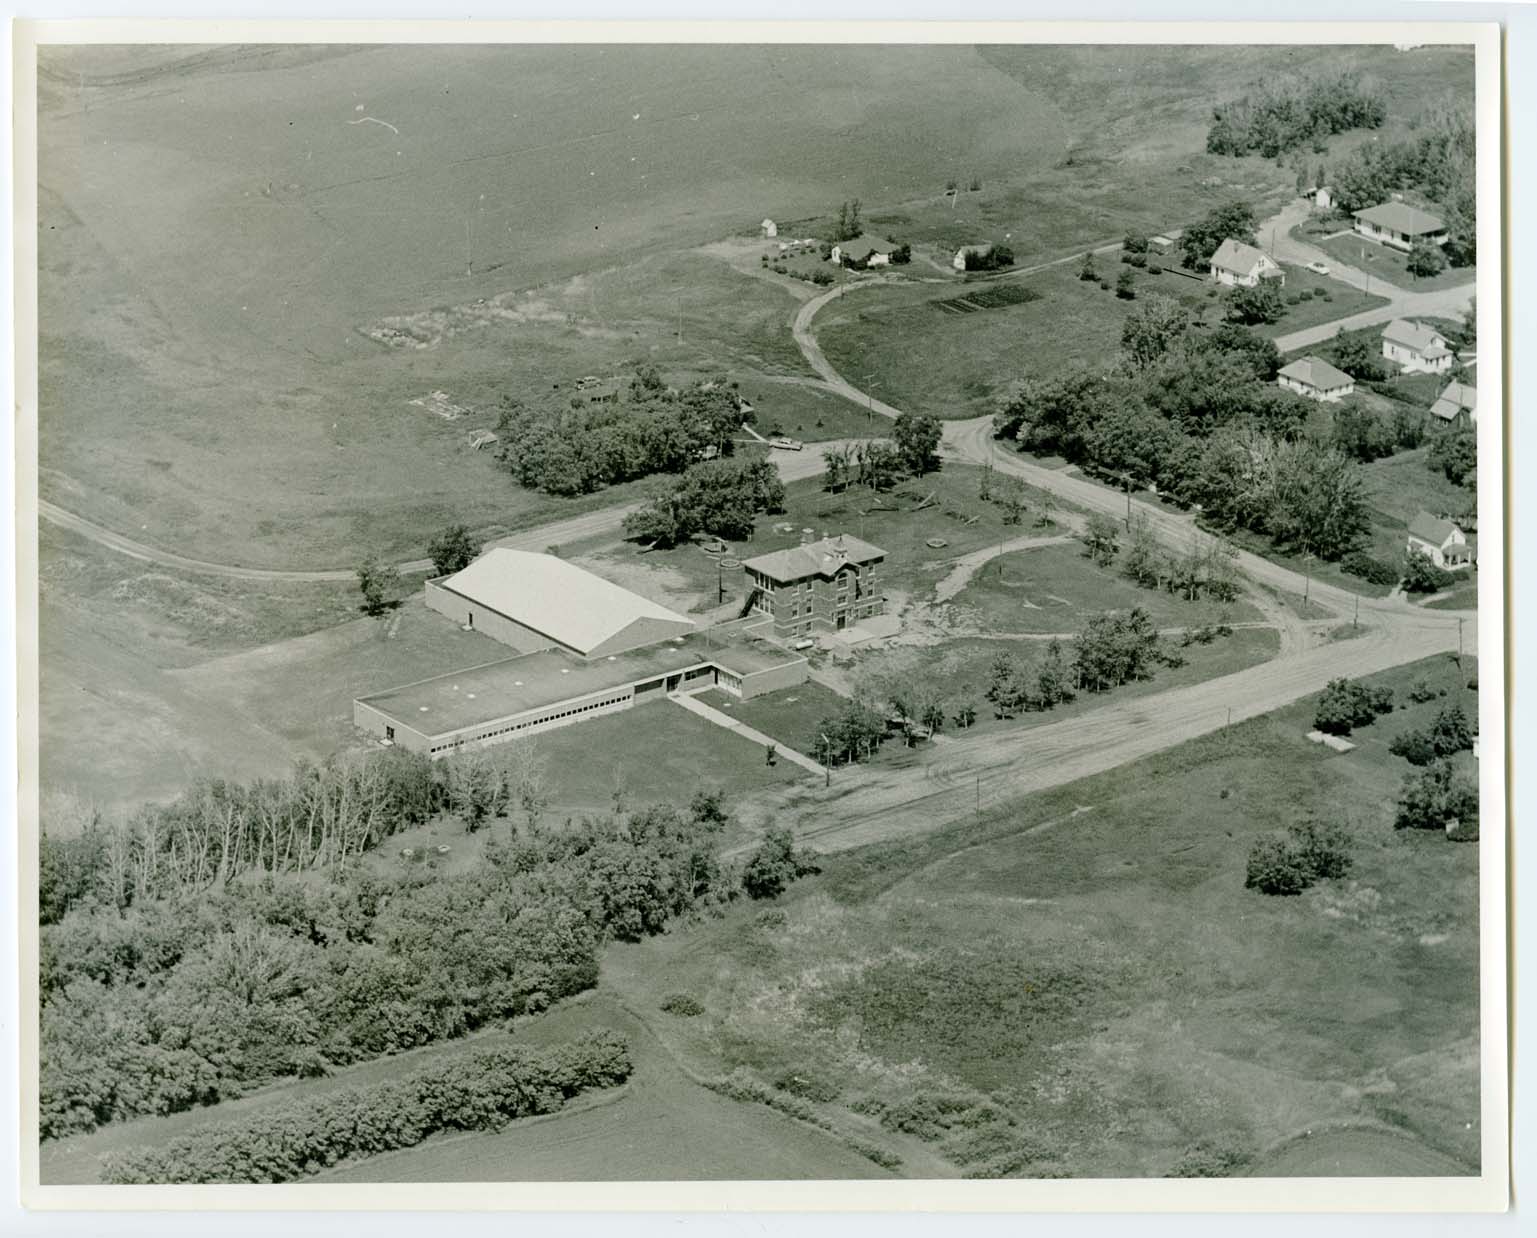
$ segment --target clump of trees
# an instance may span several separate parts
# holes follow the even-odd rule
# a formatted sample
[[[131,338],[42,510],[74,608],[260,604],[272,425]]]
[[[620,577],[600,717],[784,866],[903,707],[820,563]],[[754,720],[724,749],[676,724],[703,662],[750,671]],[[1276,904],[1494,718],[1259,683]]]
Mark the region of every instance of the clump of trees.
[[[1108,612],[1091,617],[1074,640],[1074,669],[1077,685],[1090,692],[1102,692],[1132,681],[1151,678],[1157,666],[1178,664],[1178,655],[1163,649],[1158,632],[1147,612],[1140,606],[1125,612]]]
[[[1262,279],[1254,286],[1235,285],[1227,295],[1227,316],[1230,321],[1246,325],[1271,324],[1279,321],[1286,311],[1281,289],[1277,280]]]
[[[1269,82],[1237,100],[1215,107],[1205,149],[1212,154],[1240,156],[1256,153],[1270,159],[1307,144],[1322,151],[1325,137],[1357,128],[1380,128],[1386,117],[1385,102],[1379,84],[1347,70],[1338,74],[1295,76]]]
[[[1329,350],[1329,359],[1342,371],[1361,381],[1382,381],[1388,372],[1381,363],[1380,354],[1367,336],[1359,333],[1348,333],[1341,327],[1337,332]]]
[[[1441,246],[1430,242],[1418,241],[1413,244],[1406,259],[1406,269],[1411,275],[1421,278],[1431,277],[1446,269],[1448,262],[1446,255]]]
[[[370,616],[378,616],[397,604],[401,583],[401,577],[397,567],[383,562],[377,555],[369,554],[356,570],[359,591],[363,598],[363,611]]]
[[[855,239],[864,233],[861,215],[861,204],[858,198],[841,202],[837,217],[832,227],[831,242],[840,243]]]
[[[480,547],[472,538],[467,527],[461,524],[446,526],[429,544],[429,554],[437,575],[444,576],[460,571],[475,559],[480,553]]]
[[[1402,731],[1389,745],[1389,751],[1408,760],[1412,765],[1427,766],[1438,760],[1472,749],[1474,740],[1472,726],[1460,704],[1453,703],[1440,710],[1429,726]]]
[[[893,435],[902,468],[911,475],[918,476],[937,470],[939,466],[939,447],[942,436],[942,426],[938,418],[930,414],[902,411],[896,418],[893,427]]]
[[[1471,426],[1459,425],[1440,431],[1433,437],[1427,457],[1428,466],[1442,472],[1447,479],[1476,493],[1477,443],[1476,430]]]
[[[1253,844],[1247,860],[1245,886],[1270,895],[1297,895],[1320,880],[1345,877],[1353,866],[1350,833],[1339,823],[1310,819],[1290,827],[1285,833],[1262,836]]]
[[[1393,693],[1391,688],[1369,686],[1361,682],[1340,678],[1329,682],[1319,699],[1314,718],[1314,728],[1328,735],[1346,736],[1352,733],[1353,729],[1371,724],[1377,717],[1393,711]]]
[[[1200,220],[1188,226],[1180,238],[1181,251],[1185,266],[1192,271],[1203,272],[1208,271],[1211,258],[1224,241],[1230,239],[1250,245],[1254,244],[1256,221],[1252,207],[1247,203],[1235,200],[1218,206]]]
[[[625,1040],[606,1029],[549,1049],[511,1046],[485,1050],[425,1067],[404,1078],[280,1102],[227,1122],[199,1127],[159,1145],[111,1153],[102,1176],[108,1184],[187,1183],[276,1183],[298,1179],[349,1158],[374,1155],[415,1145],[434,1134],[451,1131],[496,1130],[515,1118],[553,1112],[586,1090],[616,1086],[627,1079],[633,1066]]]
[[[1403,588],[1406,593],[1428,594],[1438,592],[1450,587],[1456,579],[1453,573],[1436,565],[1428,555],[1417,550],[1410,550],[1405,553],[1402,577]]]
[[[1234,323],[1199,332],[1172,304],[1150,300],[1127,320],[1120,364],[1106,372],[1084,365],[1071,366],[1047,378],[1017,383],[1003,398],[994,417],[994,434],[1040,454],[1056,454],[1117,483],[1155,484],[1160,494],[1186,505],[1200,505],[1205,522],[1220,530],[1243,528],[1268,536],[1278,547],[1335,559],[1353,549],[1370,524],[1364,485],[1356,460],[1333,442],[1307,433],[1310,403],[1273,385],[1279,359],[1273,343]]]
[[[665,547],[673,546],[701,532],[724,538],[741,539],[751,538],[757,514],[782,511],[786,492],[775,465],[766,459],[751,460],[730,458],[709,460],[690,466],[681,477],[657,490],[642,507],[624,517],[623,527],[627,537]]]
[[[903,412],[894,424],[895,439],[865,439],[856,443],[828,449],[824,457],[826,466],[822,488],[833,493],[842,492],[852,485],[866,487],[874,491],[887,491],[908,476],[916,476],[939,468],[938,445],[942,434],[939,420],[929,415]]]
[[[1417,191],[1432,201],[1447,223],[1449,240],[1438,252],[1454,266],[1471,266],[1476,260],[1475,126],[1470,110],[1447,99],[1430,104],[1414,119],[1412,135],[1403,141],[1363,143],[1343,159],[1331,172],[1334,209],[1344,215],[1387,201],[1394,192]]]
[[[1456,831],[1459,837],[1477,838],[1479,815],[1479,795],[1476,781],[1448,759],[1437,759],[1421,772],[1405,777],[1397,802],[1394,827],[1441,830],[1454,822],[1460,828]]]
[[[824,718],[818,723],[816,736],[811,737],[813,750],[824,763],[850,762],[871,758],[887,736],[887,720],[883,712],[873,704],[866,694],[848,701],[836,714]]]
[[[613,399],[574,394],[563,407],[555,398],[527,403],[504,397],[497,428],[500,441],[496,457],[521,485],[564,497],[582,494],[654,473],[679,473],[704,457],[730,455],[741,426],[753,416],[743,408],[737,389],[722,376],[695,381],[680,391],[667,386],[653,365],[639,365],[627,388]]]
[[[970,272],[983,272],[1004,269],[1013,265],[1015,258],[1012,248],[1006,244],[1000,243],[982,247],[971,247],[966,249],[964,255],[965,271]]]
[[[749,898],[759,900],[775,898],[797,879],[819,871],[814,853],[798,849],[794,845],[793,835],[788,829],[780,827],[768,830],[760,844],[748,859],[742,871],[742,888]]]
[[[726,817],[718,799],[701,795],[688,810],[657,807],[549,828],[536,821],[496,828],[485,841],[485,865],[461,875],[404,863],[383,873],[335,858],[318,882],[270,870],[255,879],[215,883],[219,865],[196,841],[220,835],[190,831],[157,853],[159,866],[203,874],[201,886],[113,880],[121,867],[100,837],[53,852],[41,939],[41,1132],[46,1139],[86,1131],[103,1122],[173,1112],[234,1097],[273,1079],[312,1074],[469,1032],[540,1009],[597,983],[597,952],[607,939],[635,940],[663,931],[670,921],[728,902],[743,890],[740,875],[716,855],[716,839]],[[162,810],[174,830],[187,805]]]

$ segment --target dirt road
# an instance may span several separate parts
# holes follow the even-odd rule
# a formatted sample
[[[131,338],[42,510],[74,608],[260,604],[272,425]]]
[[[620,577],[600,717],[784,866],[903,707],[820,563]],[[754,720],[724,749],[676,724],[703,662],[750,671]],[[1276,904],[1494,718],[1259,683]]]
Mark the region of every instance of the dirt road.
[[[1457,647],[1456,625],[1442,620],[1439,627],[1375,628],[1354,639],[1321,645],[1216,679],[1105,706],[1056,723],[974,737],[925,750],[921,765],[894,769],[851,767],[835,770],[830,787],[799,785],[746,797],[737,808],[745,821],[768,820],[791,827],[798,837],[819,850],[832,851],[923,833],[1011,799],[1090,776],[1270,711],[1309,695],[1332,678],[1359,676]]]
[[[39,500],[39,516],[130,558],[193,573],[245,580],[277,582],[335,582],[356,580],[356,569],[265,569],[218,563],[170,552],[125,536],[45,500]],[[487,541],[485,548],[502,547],[535,551],[618,532],[625,517],[640,504],[612,506]],[[769,454],[786,483],[818,475],[826,470],[825,456],[828,451],[851,444],[855,440],[836,440],[810,444],[800,451],[771,450]],[[403,575],[425,574],[432,570],[432,560],[423,557],[395,565]]]

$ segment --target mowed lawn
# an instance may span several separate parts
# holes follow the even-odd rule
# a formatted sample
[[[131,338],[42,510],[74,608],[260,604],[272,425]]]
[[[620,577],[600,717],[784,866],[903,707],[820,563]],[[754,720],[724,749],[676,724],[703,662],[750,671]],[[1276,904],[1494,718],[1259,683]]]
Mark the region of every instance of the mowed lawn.
[[[697,791],[715,789],[733,793],[787,782],[808,776],[803,768],[781,759],[769,766],[762,746],[664,699],[586,722],[540,734],[536,738],[552,809],[631,809],[654,803],[686,804]]]
[[[1244,622],[1260,617],[1250,602],[1217,603],[1204,598],[1193,600],[1166,591],[1141,588],[1115,570],[1098,567],[1075,542],[1038,547],[993,558],[982,566],[951,603],[976,618],[985,630],[1008,633],[1055,634],[1076,632],[1093,615],[1109,610],[1145,609],[1156,627],[1188,627],[1221,621]]]
[[[1389,298],[1360,290],[1329,276],[1316,274],[1303,266],[1285,264],[1284,313],[1276,323],[1256,326],[1257,333],[1272,338],[1336,320],[1386,304]],[[1261,244],[1265,244],[1266,237],[1259,237]]]
[[[703,702],[750,727],[774,738],[784,745],[819,760],[823,759],[818,750],[817,740],[823,721],[839,714],[849,705],[848,699],[832,689],[814,680],[747,700],[739,699],[717,689],[701,695]]]
[[[1423,292],[1474,284],[1476,278],[1476,269],[1447,267],[1436,275],[1423,277],[1410,274],[1407,268],[1407,255],[1398,249],[1368,240],[1351,231],[1348,224],[1342,222],[1340,226],[1347,234],[1322,237],[1315,235],[1300,234],[1301,239],[1323,250],[1336,260],[1403,290]]]
[[[821,874],[794,886],[773,916],[745,907],[691,933],[650,941],[604,971],[632,1004],[653,1004],[664,990],[690,993],[706,1010],[687,1030],[688,1044],[712,1065],[815,1096],[824,1112],[880,1113],[975,1168],[993,1153],[932,1116],[948,1103],[982,1121],[984,1101],[1008,1116],[990,1123],[995,1143],[1025,1157],[1008,1172],[1081,1176],[1317,1172],[1322,1160],[1296,1155],[1293,1141],[1309,1130],[1363,1128],[1373,1132],[1353,1147],[1345,1133],[1320,1157],[1348,1162],[1347,1173],[1475,1173],[1478,1165],[1478,847],[1392,827],[1393,801],[1410,766],[1387,752],[1389,738],[1458,698],[1473,711],[1475,665],[1439,657],[1371,677],[1403,700],[1418,680],[1448,694],[1396,712],[1357,732],[1358,749],[1342,756],[1307,741],[1312,699],[1157,755],[989,813],[980,823],[823,858]],[[1312,815],[1343,823],[1353,835],[1354,872],[1288,899],[1244,889],[1245,859],[1256,838]]]

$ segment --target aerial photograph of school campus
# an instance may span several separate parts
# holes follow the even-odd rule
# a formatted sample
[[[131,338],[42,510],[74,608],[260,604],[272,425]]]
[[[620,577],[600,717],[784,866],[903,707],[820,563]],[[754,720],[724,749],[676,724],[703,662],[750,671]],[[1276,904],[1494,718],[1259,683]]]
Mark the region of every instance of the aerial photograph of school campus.
[[[1480,1072],[1474,60],[1471,46],[462,45],[46,46],[38,55],[40,832],[38,1157],[43,1184],[1469,1176],[1480,1174]]]

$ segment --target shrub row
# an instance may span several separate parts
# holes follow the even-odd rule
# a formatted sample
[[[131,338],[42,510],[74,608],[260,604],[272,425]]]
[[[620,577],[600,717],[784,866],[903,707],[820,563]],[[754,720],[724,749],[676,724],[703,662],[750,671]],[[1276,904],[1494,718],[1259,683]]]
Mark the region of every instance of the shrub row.
[[[348,1088],[316,1097],[271,1106],[227,1124],[202,1126],[159,1146],[114,1153],[105,1166],[103,1180],[113,1184],[178,1183],[279,1183],[313,1173],[349,1157],[373,1155],[418,1144],[432,1134],[453,1130],[493,1130],[516,1118],[552,1112],[584,1090],[614,1086],[627,1079],[633,1066],[624,1040],[612,1032],[600,1032],[543,1053],[519,1046],[486,1050],[383,1084]]]
[[[1372,584],[1388,586],[1396,585],[1401,578],[1401,573],[1398,565],[1374,557],[1363,551],[1356,550],[1348,553],[1341,559],[1341,567],[1344,572],[1366,580]]]
[[[1406,730],[1395,737],[1389,746],[1389,752],[1404,758],[1415,766],[1427,766],[1438,759],[1471,749],[1473,745],[1473,729],[1460,704],[1453,703],[1439,711],[1430,726]]]

